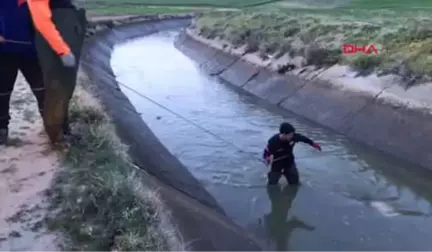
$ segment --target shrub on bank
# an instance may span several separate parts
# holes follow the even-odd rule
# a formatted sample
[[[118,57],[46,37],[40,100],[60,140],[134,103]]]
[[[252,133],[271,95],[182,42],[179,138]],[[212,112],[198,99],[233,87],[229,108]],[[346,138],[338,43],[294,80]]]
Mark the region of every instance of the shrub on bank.
[[[48,218],[48,223],[51,230],[61,232],[65,239],[66,250],[121,251],[151,251],[180,250],[184,249],[177,238],[171,225],[167,224],[167,215],[163,206],[158,199],[157,194],[144,185],[145,178],[141,172],[137,171],[128,159],[125,147],[116,136],[114,129],[109,120],[97,103],[82,89],[78,89],[71,103],[70,114],[71,123],[74,137],[71,141],[71,145],[64,153],[64,167],[57,175],[51,193],[51,205],[54,214]]]

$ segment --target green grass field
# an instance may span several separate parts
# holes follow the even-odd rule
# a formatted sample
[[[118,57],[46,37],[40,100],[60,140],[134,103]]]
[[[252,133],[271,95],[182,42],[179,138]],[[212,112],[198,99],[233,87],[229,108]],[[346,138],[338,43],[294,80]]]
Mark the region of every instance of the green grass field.
[[[248,8],[239,13],[225,12],[218,12],[203,14],[197,21],[197,32],[208,38],[218,37],[228,41],[237,46],[247,45],[249,52],[259,52],[262,56],[271,55],[279,57],[285,54],[306,57],[307,64],[320,65],[331,65],[337,63],[348,64],[360,70],[372,71],[376,69],[403,72],[410,75],[432,75],[432,1],[419,0],[413,1],[364,0],[342,1],[329,1],[327,6],[323,4],[318,5],[311,1],[282,1],[257,8]],[[350,56],[342,55],[342,44],[349,44],[364,45],[374,44],[379,50],[379,54]]]
[[[113,4],[136,5],[142,5],[165,6],[196,6],[205,7],[203,6],[214,7],[238,8],[270,3],[274,2],[278,2],[278,0],[218,0],[158,0],[129,0],[125,1],[111,0],[95,0],[93,1],[88,1],[87,4]]]
[[[87,8],[89,15],[114,15],[125,14],[129,15],[148,14],[173,14],[190,13],[198,11],[196,8],[186,8],[162,7],[158,7],[136,6],[106,6],[102,7]]]
[[[282,5],[296,3],[312,6],[316,6],[319,10],[322,6],[335,5],[344,9],[368,9],[385,8],[402,10],[411,9],[432,9],[432,1],[420,0],[403,1],[377,0],[326,0],[322,1],[312,0],[239,0],[153,0],[128,0],[124,1],[112,0],[91,0],[85,2],[86,7],[91,11],[99,12],[103,14],[107,13],[111,14],[150,13],[176,13],[197,10],[194,7],[225,8],[243,8],[273,4]],[[192,7],[181,9],[175,7]]]
[[[123,14],[149,14],[198,12],[203,13],[197,22],[197,28],[199,33],[209,38],[220,37],[236,45],[247,44],[250,50],[257,51],[264,55],[280,56],[287,53],[293,56],[305,56],[309,63],[318,65],[339,63],[348,64],[359,69],[371,70],[377,68],[387,70],[396,71],[400,68],[413,74],[432,74],[432,61],[430,53],[432,33],[432,0],[278,0],[143,0],[129,0],[125,1],[111,0],[91,0],[84,3],[90,14],[102,15]],[[379,47],[380,55],[368,55],[346,56],[341,54],[341,48],[344,43],[361,44],[373,44]],[[238,9],[242,12],[221,11],[221,8]],[[395,62],[403,62],[397,66],[394,70]],[[211,12],[217,8],[218,12]]]
[[[180,13],[202,11],[203,9],[214,8],[242,8],[278,2],[277,0],[220,0],[222,1],[211,0],[134,0],[120,1],[116,0],[93,0],[85,2],[85,6],[91,13],[96,14],[148,14],[171,13]]]
[[[317,6],[330,5],[335,5],[354,8],[389,8],[393,9],[408,8],[432,8],[432,1],[426,0],[412,0],[408,1],[396,0],[397,1],[389,0],[322,0],[324,1],[316,0],[128,0],[124,1],[112,0],[90,0],[85,3],[98,5],[99,4],[106,4],[143,5],[166,6],[203,6],[218,7],[237,8],[274,3],[292,3],[294,2]]]
[[[423,74],[432,74],[430,67],[432,63],[429,50],[432,33],[432,0],[283,0],[279,1],[269,0],[132,0],[125,1],[113,0],[89,0],[85,4],[90,14],[101,15],[126,14],[168,14],[197,12],[204,13],[198,20],[197,24],[198,32],[209,38],[220,37],[236,45],[247,44],[251,50],[260,51],[263,55],[268,54],[282,55],[288,52],[293,55],[307,56],[316,54],[309,52],[317,50],[321,52],[322,64],[332,64],[336,62],[351,65],[357,68],[369,70],[378,67],[382,69],[392,68],[395,61],[401,61],[405,64],[404,69],[414,73]],[[380,50],[380,55],[351,57],[341,56],[341,48],[344,43],[363,44],[373,44],[378,46]],[[242,10],[241,12],[221,11],[221,7]],[[309,59],[315,62],[316,55]],[[211,12],[217,8],[218,12]]]
[[[406,1],[396,0],[353,0],[352,3],[348,4],[347,7],[354,8],[364,8],[368,9],[385,8],[396,10],[411,9],[428,9],[432,10],[432,1],[426,0],[412,0]]]

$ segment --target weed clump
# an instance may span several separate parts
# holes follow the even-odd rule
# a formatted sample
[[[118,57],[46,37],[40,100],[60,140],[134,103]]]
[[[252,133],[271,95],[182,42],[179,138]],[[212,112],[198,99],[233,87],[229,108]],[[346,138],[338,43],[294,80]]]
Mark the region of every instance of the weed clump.
[[[372,71],[381,64],[382,60],[382,59],[379,55],[367,54],[361,54],[359,55],[353,56],[349,59],[348,60],[350,61],[350,65],[355,69],[361,72],[370,72]]]
[[[316,45],[312,45],[306,49],[305,52],[306,63],[309,65],[322,66],[327,66],[335,64],[339,62],[339,58],[341,57],[341,50],[337,48],[336,49],[324,48],[320,47]]]

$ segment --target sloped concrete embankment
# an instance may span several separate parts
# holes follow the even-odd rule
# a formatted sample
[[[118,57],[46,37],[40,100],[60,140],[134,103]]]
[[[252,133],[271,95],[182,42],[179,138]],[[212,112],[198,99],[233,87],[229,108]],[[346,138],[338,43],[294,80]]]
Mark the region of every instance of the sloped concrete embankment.
[[[88,87],[101,101],[116,127],[117,133],[124,143],[129,146],[129,154],[136,165],[144,170],[149,174],[150,186],[158,191],[163,201],[172,212],[173,221],[177,226],[179,231],[191,250],[243,250],[262,250],[261,243],[243,229],[233,223],[226,215],[214,199],[188,171],[158,140],[141,118],[126,96],[122,93],[110,67],[110,56],[114,45],[127,40],[174,28],[179,28],[188,26],[190,22],[190,16],[180,17],[173,17],[139,18],[127,18],[114,24],[110,21],[108,26],[102,22],[94,23],[90,29],[102,30],[87,40],[83,53],[81,68],[90,79]]]
[[[432,169],[432,116],[430,110],[410,108],[410,102],[394,102],[402,100],[415,100],[396,83],[391,81],[385,85],[375,87],[369,92],[354,91],[348,87],[342,87],[316,77],[303,77],[294,74],[278,75],[268,68],[260,67],[247,61],[243,57],[226,52],[207,41],[188,31],[184,31],[176,40],[176,47],[189,57],[197,62],[204,71],[211,75],[217,76],[225,81],[250,93],[272,104],[276,105],[368,145],[376,149],[414,164]],[[430,174],[430,170],[423,169],[418,171]]]

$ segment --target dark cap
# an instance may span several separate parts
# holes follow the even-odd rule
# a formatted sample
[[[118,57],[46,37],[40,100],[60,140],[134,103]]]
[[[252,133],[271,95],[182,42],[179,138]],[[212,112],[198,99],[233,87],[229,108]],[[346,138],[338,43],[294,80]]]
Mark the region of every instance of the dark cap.
[[[295,128],[289,123],[285,122],[280,125],[279,132],[282,134],[288,134],[294,132],[295,132]]]

